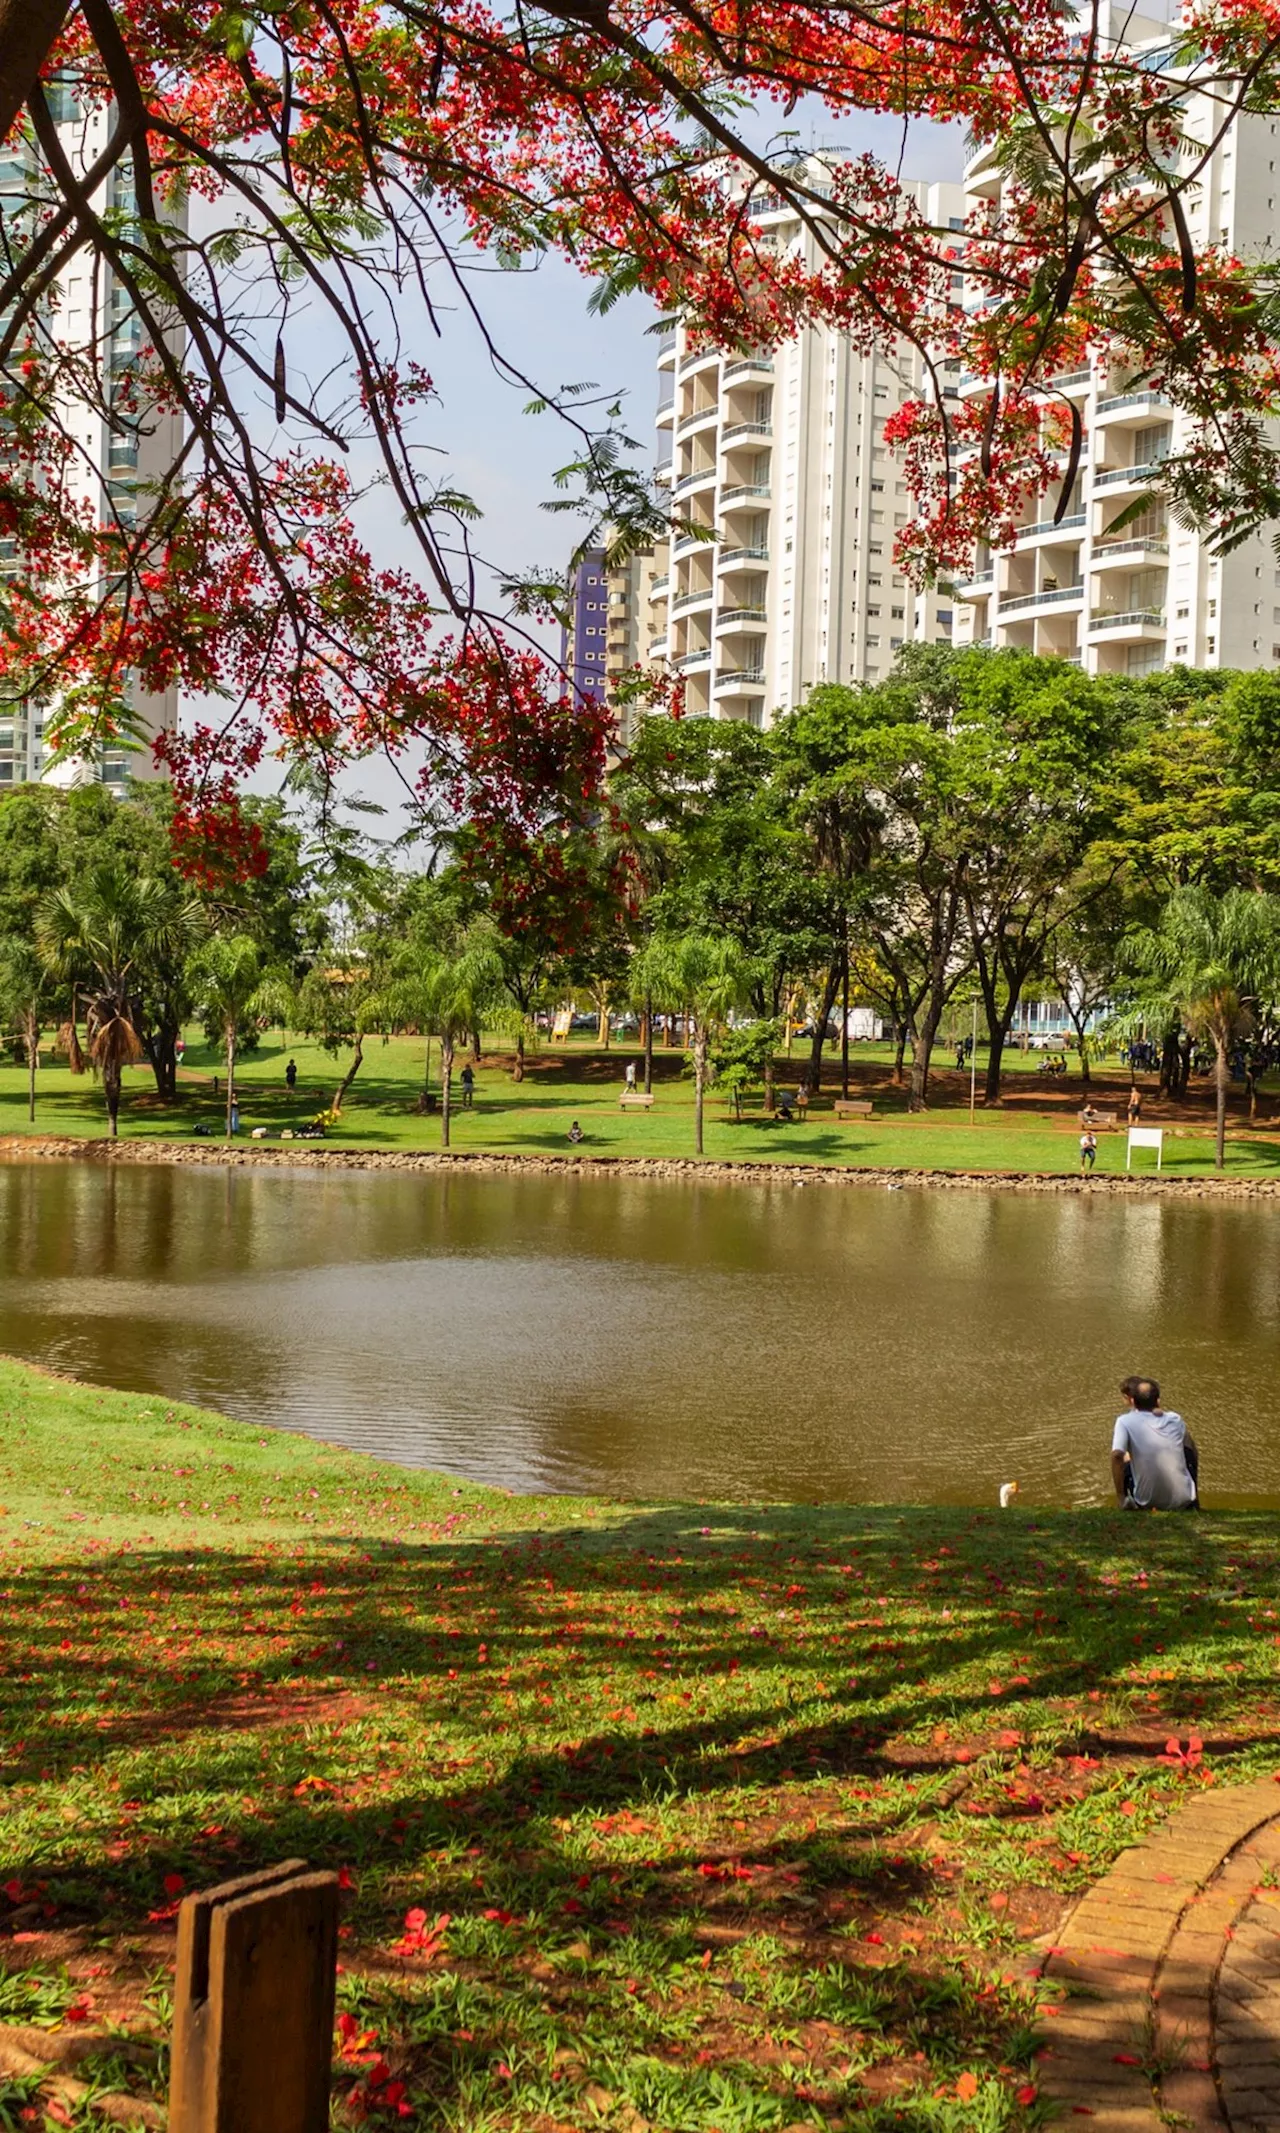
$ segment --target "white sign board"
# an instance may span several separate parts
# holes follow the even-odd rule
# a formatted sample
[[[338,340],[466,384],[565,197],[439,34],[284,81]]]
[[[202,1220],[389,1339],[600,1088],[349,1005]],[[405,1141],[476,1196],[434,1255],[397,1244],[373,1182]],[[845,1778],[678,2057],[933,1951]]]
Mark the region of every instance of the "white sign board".
[[[1157,1154],[1157,1171],[1162,1169],[1162,1160],[1163,1128],[1133,1126],[1128,1129],[1126,1160],[1126,1172],[1130,1169],[1132,1152],[1136,1148],[1153,1148]]]

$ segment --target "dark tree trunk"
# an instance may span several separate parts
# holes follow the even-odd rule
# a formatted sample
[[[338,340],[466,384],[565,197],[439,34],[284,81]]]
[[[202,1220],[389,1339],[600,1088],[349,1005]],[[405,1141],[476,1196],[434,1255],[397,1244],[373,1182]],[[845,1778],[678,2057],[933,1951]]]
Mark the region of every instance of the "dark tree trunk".
[[[523,1081],[525,1073],[525,1043],[523,1025],[517,1032],[515,1062],[513,1070],[513,1080],[519,1084]]]
[[[893,1079],[896,1085],[901,1086],[905,1079],[905,1056],[909,1033],[908,1020],[901,1016],[895,1022]]]
[[[1166,1034],[1162,1044],[1159,1086],[1160,1096],[1176,1096],[1178,1092],[1179,1072],[1179,1051],[1178,1032],[1176,1028]]]
[[[441,1108],[441,1146],[446,1149],[450,1146],[451,1107],[451,1089],[454,1058],[454,1042],[451,1035],[443,1035],[441,1041],[441,1073],[442,1085]]]
[[[109,1133],[112,1138],[118,1137],[118,1120],[122,1083],[122,1073],[119,1064],[112,1062],[105,1066],[103,1072],[104,1093],[109,1123]]]
[[[40,1026],[34,1010],[28,1009],[25,1019],[25,1032],[28,1072],[28,1110],[29,1120],[34,1123],[36,1115],[36,1080]]]
[[[229,1140],[232,1136],[232,1114],[235,1102],[236,1027],[234,1023],[229,1021],[226,1026],[226,1048],[227,1084],[225,1118],[225,1135]]]
[[[984,1106],[998,1106],[1001,1100],[1002,1060],[1008,1031],[1002,1019],[997,1018],[993,1027],[989,1022],[988,1031],[988,1059],[985,1079],[983,1100]]]
[[[155,1079],[157,1093],[163,1102],[176,1102],[177,1060],[176,1048],[180,1029],[178,1022],[165,1019],[148,1032],[144,1040],[144,1048]],[[141,1017],[135,1016],[136,1023]]]
[[[847,1101],[849,1094],[849,950],[847,935],[843,944],[842,973],[842,1020],[841,1043],[841,1082],[842,1098]]]
[[[651,997],[646,997],[643,1022],[644,1066],[644,1092],[647,1094],[652,1092],[653,1057],[653,1011]]]
[[[827,972],[811,1045],[811,1054],[806,1079],[811,1096],[816,1096],[820,1090],[822,1058],[829,1018],[839,989],[842,967],[842,957],[836,957]]]
[[[700,1022],[693,1025],[692,1043],[695,1089],[695,1140],[696,1152],[700,1157],[704,1151],[704,1106],[708,1045],[708,1033]]]
[[[1215,1072],[1216,1122],[1215,1167],[1220,1173],[1225,1168],[1225,1134],[1229,1069],[1228,1060],[1228,1049],[1226,1040],[1215,1036]]]
[[[335,1114],[340,1116],[345,1098],[362,1063],[363,1055],[363,1033],[358,1033],[355,1039],[352,1059],[347,1071],[335,1094],[332,1107]]]

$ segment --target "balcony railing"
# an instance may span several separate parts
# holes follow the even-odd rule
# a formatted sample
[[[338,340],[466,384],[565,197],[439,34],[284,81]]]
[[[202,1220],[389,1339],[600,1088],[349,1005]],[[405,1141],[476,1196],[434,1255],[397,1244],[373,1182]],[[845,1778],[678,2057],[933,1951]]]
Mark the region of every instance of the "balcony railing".
[[[1002,596],[1000,602],[1000,619],[1004,619],[1010,613],[1038,607],[1072,602],[1079,603],[1083,598],[1085,589],[1082,582],[1069,587],[1050,589],[1011,598]]]
[[[1089,615],[1088,624],[1090,632],[1125,627],[1146,627],[1163,628],[1165,623],[1164,611],[1151,608],[1144,608],[1122,612],[1099,612]]]
[[[725,366],[723,376],[726,381],[744,373],[752,372],[773,374],[774,365],[771,358],[760,356],[737,359]]]
[[[696,607],[710,604],[713,598],[712,588],[708,587],[681,596],[671,603],[671,613],[676,614],[683,613]]]
[[[1061,521],[1041,521],[1019,526],[1016,531],[1019,542],[1044,534],[1060,533],[1083,527],[1086,522],[1086,514],[1081,512],[1065,516]]]
[[[682,438],[706,423],[715,420],[719,413],[718,403],[712,402],[686,415],[677,426],[677,437]]]
[[[764,626],[767,619],[767,610],[758,606],[744,607],[721,610],[716,619],[716,628],[721,628],[732,625],[747,625]]]
[[[1145,538],[1139,537],[1120,540],[1095,542],[1093,553],[1094,562],[1143,553],[1164,556],[1169,555],[1169,543],[1161,538]]]
[[[747,669],[717,669],[715,676],[715,686],[717,690],[744,688],[763,688],[765,679],[762,667]]]
[[[1107,397],[1097,403],[1096,412],[1098,416],[1128,408],[1169,411],[1171,402],[1161,393],[1150,390]]]
[[[714,482],[716,478],[716,469],[712,466],[691,472],[682,477],[674,486],[673,493],[678,496]]]
[[[1146,480],[1158,475],[1164,458],[1164,454],[1160,458],[1143,463],[1094,474],[1094,488],[1102,488]]]
[[[653,578],[650,587],[650,596],[656,596],[666,591],[670,583],[669,573]]]
[[[721,441],[723,447],[742,439],[754,438],[772,439],[772,422],[742,422],[731,426],[722,432]]]
[[[709,648],[682,655],[673,662],[674,667],[679,671],[684,671],[710,664],[711,653]]]
[[[725,509],[740,501],[750,499],[767,500],[770,496],[770,484],[765,483],[735,485],[722,491],[720,499],[721,509]]]
[[[767,564],[769,552],[766,546],[741,545],[722,549],[719,553],[718,566],[722,569],[733,567],[750,567],[756,564]]]

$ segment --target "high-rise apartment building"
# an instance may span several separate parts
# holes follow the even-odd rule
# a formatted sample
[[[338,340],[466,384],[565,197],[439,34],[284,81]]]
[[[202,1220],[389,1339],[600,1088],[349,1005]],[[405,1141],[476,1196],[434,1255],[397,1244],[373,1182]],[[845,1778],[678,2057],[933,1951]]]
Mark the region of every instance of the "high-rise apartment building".
[[[1057,525],[1058,495],[1027,496],[1016,547],[994,553],[982,548],[958,588],[955,640],[1055,654],[1098,674],[1149,672],[1170,665],[1253,668],[1280,663],[1280,575],[1269,535],[1259,534],[1225,557],[1212,557],[1206,539],[1174,522],[1160,493],[1160,463],[1189,440],[1188,420],[1111,355],[1057,377],[1043,401],[1046,426],[1067,399],[1081,410],[1085,440],[1078,478]],[[1246,114],[1226,127],[1196,187],[1182,194],[1194,243],[1218,242],[1245,259],[1272,252],[1280,192],[1280,128],[1274,119]],[[1113,30],[1153,68],[1168,49],[1168,29],[1148,11],[1118,18]],[[1183,108],[1185,169],[1223,124],[1220,107],[1206,96],[1191,94]],[[964,176],[968,205],[999,202],[1006,181],[991,147],[971,154]],[[981,380],[960,378],[961,396],[987,391]],[[1119,524],[1125,511],[1143,497],[1151,499],[1139,515]]]
[[[934,591],[915,596],[894,564],[894,539],[913,508],[901,471],[884,443],[885,423],[899,406],[922,390],[920,360],[903,344],[861,353],[839,330],[811,326],[771,353],[726,353],[701,345],[682,324],[659,342],[659,434],[659,474],[669,480],[675,516],[667,582],[655,584],[650,659],[668,663],[684,680],[687,711],[766,723],[820,681],[875,681],[887,674],[902,644],[949,638],[950,599]],[[749,207],[762,238],[817,265],[814,238],[778,195],[761,195]],[[963,202],[958,187],[920,186],[919,203],[931,220],[958,224]],[[805,173],[812,187],[829,186],[830,157],[814,157]]]
[[[561,640],[561,664],[575,698],[592,703],[616,703],[615,737],[625,742],[631,726],[627,706],[615,702],[614,691],[623,672],[648,662],[652,589],[656,578],[667,569],[665,543],[609,567],[604,547],[589,550],[574,567],[569,584],[569,619]]]
[[[60,342],[80,352],[87,367],[98,371],[97,397],[65,397],[59,414],[76,447],[68,484],[73,501],[87,505],[101,523],[136,524],[139,488],[163,475],[178,459],[182,430],[180,414],[135,407],[129,379],[143,345],[142,323],[109,270],[80,253],[71,256],[44,313],[43,328]],[[52,765],[43,741],[49,695],[0,691],[0,787],[42,778],[64,784],[100,781],[112,787],[154,774],[150,751],[121,745],[102,748],[92,760],[62,758]],[[15,252],[24,245],[41,173],[31,144],[14,139],[0,153],[0,215]],[[63,147],[75,172],[85,172],[102,153],[115,120],[112,109],[82,109],[71,85],[49,91]],[[173,727],[178,716],[177,688],[159,697],[135,692],[132,707],[148,735]],[[134,202],[128,168],[117,167],[104,181],[96,204],[109,211],[127,213]],[[7,565],[0,551],[0,573]]]

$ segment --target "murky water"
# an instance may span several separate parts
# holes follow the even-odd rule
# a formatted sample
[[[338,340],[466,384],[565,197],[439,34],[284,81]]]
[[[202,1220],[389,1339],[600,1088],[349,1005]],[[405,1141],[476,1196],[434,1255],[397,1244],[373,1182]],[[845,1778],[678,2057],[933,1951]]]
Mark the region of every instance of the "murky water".
[[[0,1165],[0,1348],[103,1383],[171,1396],[374,1452],[527,1490],[600,1491],[625,1495],[993,1503],[1000,1482],[1017,1478],[1028,1502],[1063,1505],[1104,1500],[1116,1381],[1130,1369],[1157,1373],[1201,1440],[1206,1496],[1219,1503],[1280,1502],[1280,1211],[1250,1203],[1180,1205],[1089,1198],[581,1179],[421,1176],[11,1163]]]

